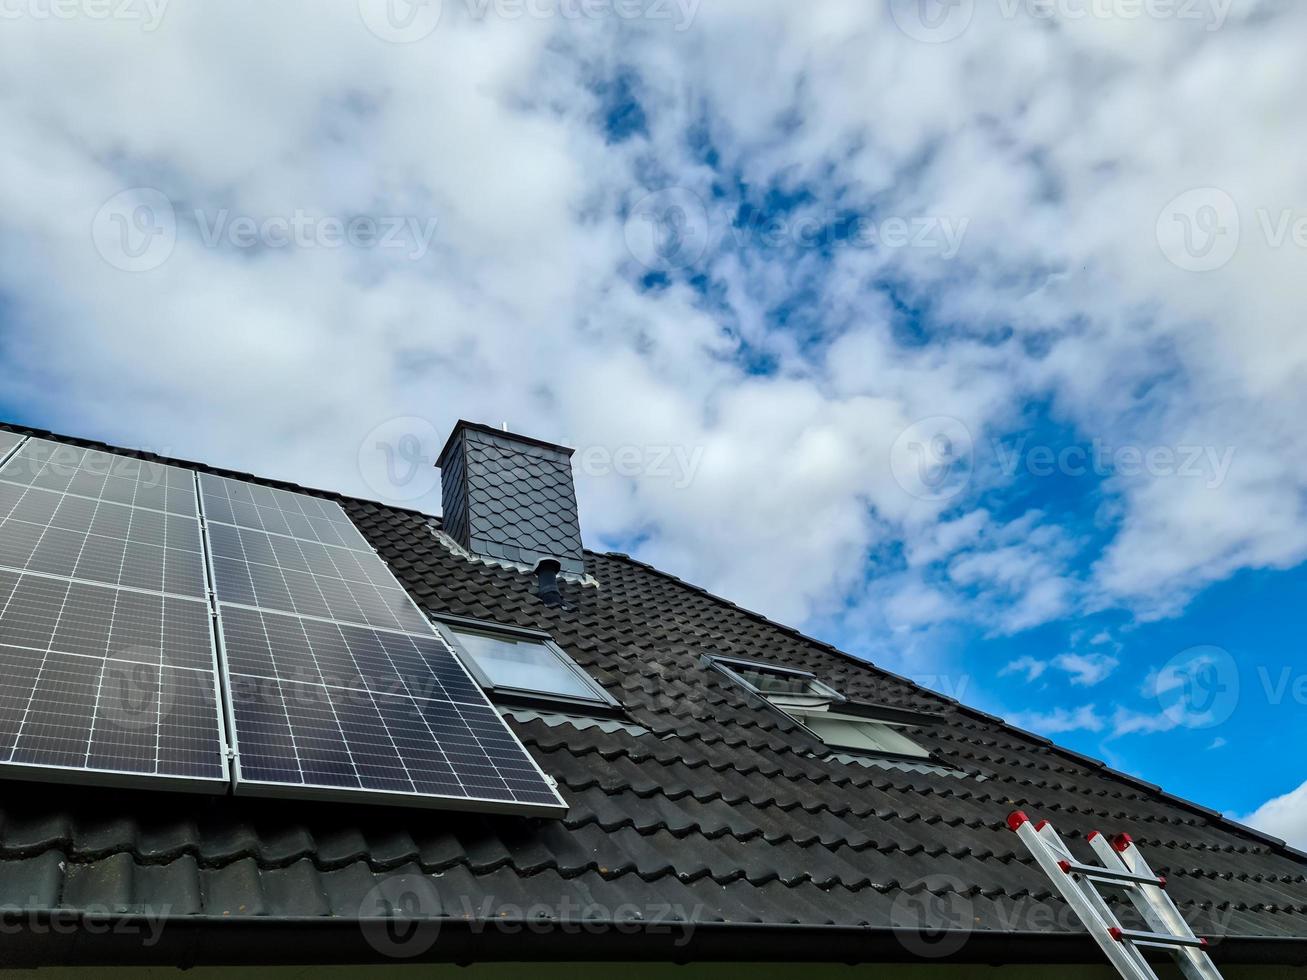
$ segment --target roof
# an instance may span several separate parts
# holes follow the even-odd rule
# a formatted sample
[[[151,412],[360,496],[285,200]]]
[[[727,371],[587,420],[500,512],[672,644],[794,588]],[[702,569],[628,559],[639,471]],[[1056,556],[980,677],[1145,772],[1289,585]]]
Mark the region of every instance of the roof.
[[[27,922],[72,915],[167,918],[164,940],[149,947],[118,932],[66,941],[58,930],[29,930],[4,938],[12,962],[100,960],[339,962],[382,955],[359,921],[396,878],[426,888],[423,910],[441,919],[440,941],[422,954],[436,959],[606,958],[840,959],[1099,960],[1099,955],[1004,821],[1014,808],[1051,819],[1086,860],[1089,830],[1129,831],[1170,885],[1172,897],[1198,933],[1225,938],[1216,953],[1228,959],[1307,963],[1307,854],[919,686],[621,554],[585,552],[586,573],[599,584],[562,583],[569,609],[548,608],[534,598],[531,574],[447,548],[428,515],[262,479],[267,484],[338,499],[424,610],[544,630],[628,708],[627,719],[576,722],[538,710],[513,712],[511,725],[545,771],[555,777],[571,809],[561,820],[0,782],[0,908],[32,910]],[[909,734],[948,763],[950,770],[836,756],[703,662],[706,653],[804,668],[856,700],[941,714]],[[521,919],[553,923],[554,929],[501,929]],[[566,928],[580,919],[623,928]],[[167,460],[243,479],[249,475]],[[494,940],[486,939],[485,920],[499,922]]]

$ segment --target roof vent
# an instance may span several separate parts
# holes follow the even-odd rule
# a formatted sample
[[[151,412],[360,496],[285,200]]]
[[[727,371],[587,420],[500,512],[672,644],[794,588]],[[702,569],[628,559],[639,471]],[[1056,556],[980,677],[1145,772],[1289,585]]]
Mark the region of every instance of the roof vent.
[[[442,451],[437,464],[441,470],[443,530],[464,548],[482,557],[522,564],[535,569],[543,559],[555,559],[561,571],[584,575],[582,547],[571,459],[572,449],[460,419]]]
[[[566,605],[558,584],[558,574],[561,568],[558,559],[547,558],[539,561],[535,568],[535,572],[537,584],[536,595],[546,606],[553,608],[560,608]]]

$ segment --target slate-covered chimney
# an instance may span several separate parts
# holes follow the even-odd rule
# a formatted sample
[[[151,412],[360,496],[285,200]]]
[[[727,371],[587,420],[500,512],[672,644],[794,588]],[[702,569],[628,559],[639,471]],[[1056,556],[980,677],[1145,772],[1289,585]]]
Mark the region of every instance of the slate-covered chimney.
[[[462,547],[482,557],[509,561],[533,567],[542,559],[556,559],[564,572],[582,574],[584,570],[578,513],[571,461],[572,449],[460,419],[439,456],[444,531]]]

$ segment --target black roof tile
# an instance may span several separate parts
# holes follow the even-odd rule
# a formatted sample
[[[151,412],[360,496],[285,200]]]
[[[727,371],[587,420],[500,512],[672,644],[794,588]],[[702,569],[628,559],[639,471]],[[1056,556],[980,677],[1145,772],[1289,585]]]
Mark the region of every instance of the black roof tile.
[[[450,920],[508,917],[532,908],[560,917],[626,914],[711,925],[892,930],[906,908],[937,908],[922,895],[959,903],[977,934],[1075,934],[1081,929],[1003,821],[1017,807],[1054,820],[1077,854],[1090,858],[1083,837],[1091,830],[1128,830],[1172,883],[1173,896],[1201,933],[1307,940],[1307,859],[1280,843],[957,703],[622,555],[585,552],[585,568],[599,586],[562,583],[571,609],[549,609],[534,599],[531,575],[455,554],[431,530],[439,520],[413,511],[324,494],[339,500],[424,610],[545,630],[620,701],[646,733],[540,719],[509,722],[572,806],[564,819],[493,817],[343,804],[266,801],[33,784],[0,798],[0,905],[8,907],[167,911],[213,928],[216,920],[354,920],[376,900],[378,886],[396,875],[425,876]],[[914,736],[959,774],[842,763],[797,727],[700,662],[706,652],[808,668],[853,699],[938,713],[938,721],[913,728]],[[811,932],[802,957],[822,959],[824,940]],[[222,944],[207,941],[187,954],[222,959]],[[1277,949],[1279,959],[1302,960],[1306,943]],[[301,940],[305,960],[328,955],[326,948]],[[491,937],[471,949],[497,957]],[[994,957],[992,948],[973,944],[974,956]]]

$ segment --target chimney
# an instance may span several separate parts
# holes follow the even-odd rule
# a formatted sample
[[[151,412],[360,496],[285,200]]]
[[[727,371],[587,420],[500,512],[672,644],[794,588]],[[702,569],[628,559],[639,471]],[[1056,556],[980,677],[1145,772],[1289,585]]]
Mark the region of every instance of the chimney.
[[[443,528],[462,548],[482,557],[513,562],[534,569],[541,560],[555,559],[563,572],[584,574],[578,512],[571,463],[572,449],[460,419],[442,450],[437,464],[441,471]]]

